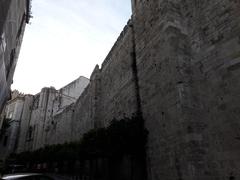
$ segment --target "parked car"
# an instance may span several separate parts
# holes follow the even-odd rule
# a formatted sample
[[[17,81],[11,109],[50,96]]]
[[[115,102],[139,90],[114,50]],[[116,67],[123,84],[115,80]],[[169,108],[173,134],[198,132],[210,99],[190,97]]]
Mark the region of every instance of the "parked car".
[[[53,180],[55,179],[47,175],[36,173],[23,173],[21,174],[13,174],[5,175],[0,179],[3,180]]]

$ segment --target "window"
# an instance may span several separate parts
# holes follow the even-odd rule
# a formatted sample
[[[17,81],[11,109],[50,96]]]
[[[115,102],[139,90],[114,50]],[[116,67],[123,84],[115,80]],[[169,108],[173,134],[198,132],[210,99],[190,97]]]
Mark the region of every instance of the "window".
[[[6,146],[7,145],[8,137],[9,136],[6,136],[4,137],[3,146]]]
[[[32,138],[33,127],[32,129],[31,125],[28,130],[28,136],[27,140],[31,140]]]
[[[12,119],[13,113],[14,112],[9,112],[8,117],[8,119]]]
[[[12,66],[15,60],[15,49],[12,49],[10,56],[10,62],[7,68],[6,69],[7,78],[8,78],[11,71]]]

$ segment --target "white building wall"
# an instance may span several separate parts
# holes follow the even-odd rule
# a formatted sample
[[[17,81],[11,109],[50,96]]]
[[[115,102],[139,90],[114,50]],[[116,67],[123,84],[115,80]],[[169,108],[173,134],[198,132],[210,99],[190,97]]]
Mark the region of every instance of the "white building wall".
[[[26,142],[26,138],[28,138],[29,128],[30,119],[31,115],[31,111],[33,103],[33,96],[31,95],[26,95],[25,98],[23,109],[23,110],[20,123],[20,129],[18,142],[17,151],[19,153],[25,151]]]
[[[62,110],[66,108],[69,105],[75,102],[80,96],[89,83],[89,79],[85,77],[81,76],[80,77],[62,88],[58,90],[58,92],[54,101],[53,115],[55,115],[62,112]]]
[[[5,133],[2,136],[0,140],[0,159],[4,159],[5,158],[10,154],[14,152],[17,147],[17,143],[19,135],[19,128],[22,114],[23,110],[24,102],[24,97],[18,97],[14,99],[9,101],[6,106],[5,111],[3,117],[4,115],[6,119],[5,120],[8,125],[9,126],[5,129]],[[5,140],[6,137],[6,143],[4,142]]]
[[[64,110],[72,104],[75,103],[86,87],[89,83],[89,79],[81,76],[77,79],[62,88],[58,90],[52,87],[48,88],[43,88],[40,93],[34,96],[33,109],[31,113],[31,116],[29,124],[29,128],[32,128],[32,136],[25,145],[25,150],[35,150],[45,146],[49,144],[49,132],[50,128],[54,122],[54,117],[59,115],[64,112]],[[61,126],[67,125],[65,126],[70,126],[69,122],[63,121]],[[70,137],[70,132],[68,132],[69,135],[64,135],[65,139],[69,136]]]

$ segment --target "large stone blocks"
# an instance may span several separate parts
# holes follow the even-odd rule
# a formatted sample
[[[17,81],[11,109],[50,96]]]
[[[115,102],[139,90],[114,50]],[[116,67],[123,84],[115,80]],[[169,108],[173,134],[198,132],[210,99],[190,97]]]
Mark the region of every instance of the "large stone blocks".
[[[239,178],[239,155],[235,152],[239,151],[239,144],[236,139],[237,134],[236,128],[240,126],[238,121],[239,113],[239,96],[235,93],[239,91],[240,85],[238,78],[240,71],[238,64],[239,44],[238,39],[240,30],[239,21],[239,2],[223,0],[207,1],[186,1],[180,0],[150,1],[135,1],[133,16],[134,23],[139,81],[142,109],[146,127],[149,129],[148,156],[149,178],[154,180],[163,179],[223,179],[232,177]]]

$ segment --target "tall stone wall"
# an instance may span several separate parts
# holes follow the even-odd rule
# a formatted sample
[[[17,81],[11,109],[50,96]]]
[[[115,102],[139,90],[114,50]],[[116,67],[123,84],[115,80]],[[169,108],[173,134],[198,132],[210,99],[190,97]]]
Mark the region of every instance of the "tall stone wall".
[[[48,145],[80,140],[83,134],[94,128],[106,126],[114,119],[120,119],[124,117],[129,117],[138,112],[142,113],[145,126],[149,131],[147,150],[148,180],[173,179],[186,180],[239,179],[240,157],[239,153],[240,143],[239,124],[240,110],[240,98],[239,94],[240,86],[239,78],[240,72],[240,43],[239,39],[240,29],[240,2],[232,0],[145,0],[132,0],[133,12],[132,20],[126,26],[100,68],[96,66],[91,76],[89,84],[75,103],[69,106],[59,113],[52,114],[55,107],[53,102],[57,95],[50,96],[51,92],[41,92],[35,101],[44,109],[34,108],[32,115],[30,125],[33,129],[33,139],[31,147],[35,149]]]
[[[34,129],[34,134],[32,148],[34,149],[38,149],[44,146],[46,134],[45,129],[51,119],[52,110],[53,104],[53,100],[55,97],[56,90],[53,88],[43,88],[41,92],[39,97],[38,106],[32,113],[30,124]]]
[[[100,118],[103,126],[107,126],[111,120],[116,119],[120,119],[124,117],[130,117],[137,112],[137,107],[135,79],[133,68],[133,45],[132,40],[133,40],[131,27],[131,21],[129,21],[116,42],[109,54],[106,58],[102,65],[100,77],[100,102],[99,106],[100,114]]]
[[[26,150],[35,150],[43,147],[47,145],[65,142],[65,139],[55,137],[56,132],[58,135],[61,134],[62,130],[60,127],[65,128],[65,136],[63,135],[60,137],[69,137],[68,142],[71,139],[68,133],[71,132],[67,125],[70,127],[69,121],[71,122],[65,113],[67,112],[72,103],[73,105],[82,93],[89,82],[88,78],[83,77],[79,77],[79,78],[75,80],[69,84],[58,90],[52,87],[48,88],[43,88],[40,93],[34,96],[32,101],[31,108],[28,113],[30,118],[28,125],[28,130],[27,135],[23,138],[25,138],[25,144],[24,146]],[[18,144],[21,146],[18,148],[22,149],[21,144]],[[64,121],[60,119],[63,116]],[[65,123],[61,126],[60,125],[61,123]]]
[[[25,95],[24,98],[23,110],[21,114],[19,129],[18,139],[17,146],[17,151],[15,152],[21,153],[19,152],[24,152],[26,149],[26,139],[28,139],[29,124],[31,116],[31,114],[29,113],[32,107],[33,101],[33,96],[31,95]]]
[[[239,152],[240,144],[238,139],[240,123],[238,121],[240,113],[239,95],[238,94],[240,86],[239,78],[239,54],[240,50],[239,37],[240,28],[239,1],[219,0],[208,1],[168,0],[160,0],[156,1],[150,0],[134,0],[133,17],[136,46],[137,64],[142,109],[146,127],[149,131],[147,158],[149,179],[155,180],[162,179],[182,179],[186,180],[209,179],[239,179]]]
[[[48,132],[46,135],[46,145],[61,144],[62,144],[73,141],[72,140],[71,135],[72,137],[72,117],[74,110],[74,104],[70,105],[66,108],[60,113],[56,115],[52,118],[47,130]]]
[[[72,116],[71,123],[71,140],[74,141],[80,140],[83,134],[90,130],[94,128],[94,118],[93,120],[94,114],[95,112],[93,108],[94,100],[94,94],[91,92],[95,89],[93,89],[94,82],[90,81],[90,83],[75,104],[74,113]],[[56,136],[58,136],[57,133]]]
[[[96,90],[96,86],[99,81],[95,78],[99,73],[99,68],[97,65],[92,74],[89,85],[85,89],[81,95],[75,103],[66,107],[63,111],[57,114],[52,117],[51,122],[48,127],[48,133],[46,139],[48,145],[57,144],[61,144],[72,141],[77,141],[81,139],[82,135],[95,127],[95,115],[97,114],[96,109],[96,103],[98,99]]]
[[[55,144],[80,140],[83,134],[94,128],[108,126],[113,119],[119,120],[125,117],[131,117],[137,113],[136,86],[133,68],[133,46],[132,39],[133,41],[132,31],[130,27],[131,23],[130,20],[124,29],[103,63],[101,69],[97,65],[95,68],[90,79],[90,83],[81,95],[75,104],[70,106],[61,113],[54,117],[49,131],[51,135],[47,136],[52,140],[49,144]],[[69,136],[70,132],[72,136]]]
[[[199,116],[201,120],[200,126],[193,126],[193,130],[196,129],[201,133],[203,143],[199,144],[199,148],[203,149],[206,154],[202,154],[202,163],[201,170],[198,175],[196,168],[194,174],[205,177],[212,178],[240,178],[239,170],[240,166],[239,159],[240,157],[238,152],[240,147],[239,140],[237,140],[239,136],[239,130],[240,124],[238,120],[240,116],[240,106],[239,102],[240,98],[237,92],[240,90],[240,83],[239,79],[240,71],[239,65],[240,51],[239,32],[240,34],[240,14],[239,9],[240,5],[240,1],[229,1],[225,0],[219,1],[214,0],[210,2],[206,1],[199,3],[199,7],[195,5],[195,9],[199,9],[197,14],[193,14],[193,19],[189,19],[185,14],[185,22],[189,25],[188,30],[191,41],[191,47],[194,54],[195,61],[193,63],[195,71],[194,77],[195,81],[194,85],[199,92],[193,95],[198,98],[202,107]],[[193,12],[189,2],[183,7],[187,11]],[[210,172],[206,175],[203,173]],[[201,144],[206,144],[205,147]]]
[[[11,100],[7,103],[3,113],[3,115],[5,118],[3,119],[5,124],[7,124],[1,132],[0,137],[0,159],[4,160],[4,159],[16,150],[18,137],[19,137],[20,123],[21,116],[23,112],[24,108],[24,99],[23,95],[18,97]]]

